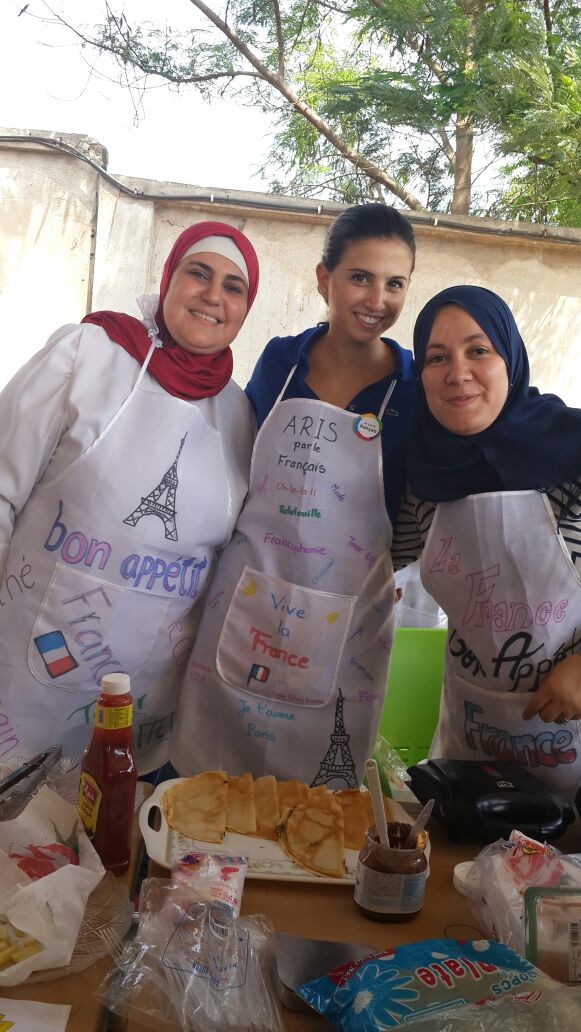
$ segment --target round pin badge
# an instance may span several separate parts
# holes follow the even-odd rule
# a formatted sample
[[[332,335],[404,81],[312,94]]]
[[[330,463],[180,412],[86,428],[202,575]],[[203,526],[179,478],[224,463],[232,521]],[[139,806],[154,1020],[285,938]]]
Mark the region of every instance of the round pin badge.
[[[353,430],[359,438],[365,441],[370,441],[377,437],[381,431],[382,427],[382,422],[372,413],[368,413],[356,417],[353,424]]]

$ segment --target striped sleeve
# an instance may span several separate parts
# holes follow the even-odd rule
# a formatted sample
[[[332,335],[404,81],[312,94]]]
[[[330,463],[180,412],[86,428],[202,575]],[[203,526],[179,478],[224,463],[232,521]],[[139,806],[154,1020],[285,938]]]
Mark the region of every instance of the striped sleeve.
[[[419,558],[423,550],[436,507],[434,503],[422,501],[414,497],[408,489],[400,509],[394,532],[392,547],[392,558],[395,571],[402,568]],[[570,554],[574,564],[581,577],[581,477],[556,488],[548,489],[547,494],[556,518],[559,532]]]
[[[436,507],[434,503],[418,500],[408,489],[402,502],[394,530],[391,553],[394,569],[398,570],[412,563],[421,556]]]
[[[575,480],[568,482],[560,487],[548,490],[547,494],[556,517],[559,531],[568,549],[574,565],[581,576],[581,476]]]

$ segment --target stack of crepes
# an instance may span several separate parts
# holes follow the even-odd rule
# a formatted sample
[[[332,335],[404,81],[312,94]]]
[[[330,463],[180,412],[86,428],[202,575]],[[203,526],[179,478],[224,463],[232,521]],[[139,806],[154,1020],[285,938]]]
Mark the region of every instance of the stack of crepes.
[[[230,778],[224,771],[207,771],[174,785],[166,791],[162,799],[162,808],[169,827],[195,840],[214,843],[221,843],[227,831],[278,841],[285,852],[292,860],[313,873],[340,878],[345,874],[345,849],[359,850],[363,846],[366,829],[374,823],[371,801],[368,793],[355,789],[331,792],[324,786],[310,788],[304,783],[296,781],[278,781],[270,775],[254,779],[250,773]],[[389,820],[389,800],[384,800]]]

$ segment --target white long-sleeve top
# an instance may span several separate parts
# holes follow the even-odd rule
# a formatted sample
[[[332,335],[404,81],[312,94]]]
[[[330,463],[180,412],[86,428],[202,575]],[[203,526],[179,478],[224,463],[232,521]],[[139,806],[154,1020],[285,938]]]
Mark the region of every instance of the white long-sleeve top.
[[[24,507],[34,487],[46,475],[52,480],[89,448],[109,423],[133,389],[140,371],[140,365],[100,327],[90,324],[68,324],[57,330],[49,339],[45,347],[23,366],[0,395],[0,588],[15,520]],[[217,396],[195,402],[207,421],[221,432],[228,470],[247,481],[254,434],[254,418],[250,404],[239,386],[231,381]],[[153,317],[159,302],[157,295],[146,295],[138,300],[146,329],[158,333]]]

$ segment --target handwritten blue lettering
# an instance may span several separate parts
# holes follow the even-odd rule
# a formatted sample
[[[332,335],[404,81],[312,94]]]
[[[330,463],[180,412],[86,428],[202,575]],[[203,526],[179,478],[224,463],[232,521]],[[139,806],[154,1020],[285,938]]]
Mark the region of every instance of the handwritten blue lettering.
[[[571,764],[577,760],[577,752],[575,748],[569,748],[573,740],[570,730],[561,729],[556,732],[547,730],[535,735],[528,733],[520,735],[512,735],[507,731],[482,722],[478,719],[483,713],[483,708],[469,701],[464,699],[465,722],[464,727],[466,741],[470,749],[483,752],[487,756],[492,756],[501,761],[516,763],[531,767],[548,767],[553,768],[561,764]]]
[[[61,557],[66,563],[76,565],[82,562],[86,566],[91,567],[99,556],[98,567],[102,571],[106,566],[111,554],[111,545],[107,542],[91,538],[90,542],[83,532],[76,530],[69,533],[66,526],[61,520],[63,512],[63,502],[59,500],[58,512],[44,544],[44,548],[49,551],[60,551]]]

